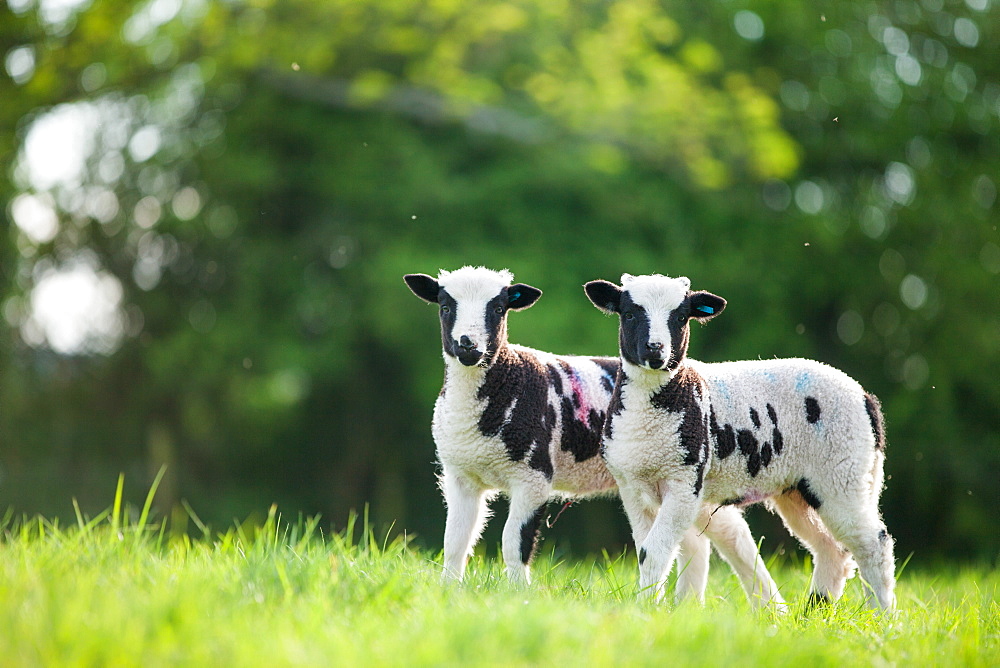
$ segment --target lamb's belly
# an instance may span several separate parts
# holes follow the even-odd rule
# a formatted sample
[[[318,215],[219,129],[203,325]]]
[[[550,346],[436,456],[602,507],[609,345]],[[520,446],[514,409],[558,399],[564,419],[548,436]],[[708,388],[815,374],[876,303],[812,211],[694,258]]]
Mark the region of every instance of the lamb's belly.
[[[756,476],[751,476],[747,473],[744,462],[737,456],[731,461],[727,460],[720,465],[717,460],[704,479],[703,499],[710,504],[721,504],[750,505],[786,491],[793,483],[784,467],[779,465],[762,471]]]
[[[577,463],[572,453],[560,451],[557,444],[554,448],[553,460],[555,472],[552,482],[552,486],[555,491],[574,496],[583,496],[602,493],[616,488],[616,483],[600,455],[591,458]]]

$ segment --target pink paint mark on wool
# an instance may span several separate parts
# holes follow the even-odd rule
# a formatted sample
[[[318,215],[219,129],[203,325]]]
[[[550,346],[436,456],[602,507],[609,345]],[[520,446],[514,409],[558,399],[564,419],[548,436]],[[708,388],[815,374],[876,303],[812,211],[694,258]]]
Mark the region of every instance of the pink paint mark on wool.
[[[576,420],[582,423],[587,423],[589,415],[589,407],[584,397],[584,391],[582,383],[580,379],[576,374],[571,372],[569,375],[570,383],[572,389],[574,401],[576,408],[575,416]]]

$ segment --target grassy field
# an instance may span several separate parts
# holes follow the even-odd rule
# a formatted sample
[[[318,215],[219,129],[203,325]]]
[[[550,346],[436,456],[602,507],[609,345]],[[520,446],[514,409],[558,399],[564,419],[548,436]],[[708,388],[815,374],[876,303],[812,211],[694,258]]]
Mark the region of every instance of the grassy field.
[[[932,573],[906,568],[897,587],[900,611],[893,620],[879,620],[862,608],[860,584],[854,579],[837,607],[804,613],[809,565],[774,562],[771,569],[794,610],[783,617],[751,610],[734,576],[724,564],[713,561],[707,604],[655,605],[635,601],[636,563],[631,554],[572,561],[560,559],[550,547],[534,564],[535,584],[526,591],[507,586],[497,558],[474,559],[465,585],[441,586],[436,555],[409,547],[403,538],[383,542],[359,520],[340,534],[321,535],[318,519],[284,523],[273,509],[267,520],[193,538],[152,525],[147,508],[130,513],[121,507],[120,494],[109,512],[65,527],[40,519],[5,522],[0,540],[0,666],[75,666],[606,665],[824,665],[1000,665],[1000,578],[992,569],[938,570]]]

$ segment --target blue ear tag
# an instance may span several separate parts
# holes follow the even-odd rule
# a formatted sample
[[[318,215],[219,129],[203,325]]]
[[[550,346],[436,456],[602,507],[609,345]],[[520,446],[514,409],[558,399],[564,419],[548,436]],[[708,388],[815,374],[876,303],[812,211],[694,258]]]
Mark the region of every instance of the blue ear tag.
[[[697,307],[697,311],[698,310],[706,314],[713,314],[715,309],[712,307],[704,305]]]
[[[511,298],[513,300],[517,300],[520,296],[521,293],[519,292],[514,292]]]

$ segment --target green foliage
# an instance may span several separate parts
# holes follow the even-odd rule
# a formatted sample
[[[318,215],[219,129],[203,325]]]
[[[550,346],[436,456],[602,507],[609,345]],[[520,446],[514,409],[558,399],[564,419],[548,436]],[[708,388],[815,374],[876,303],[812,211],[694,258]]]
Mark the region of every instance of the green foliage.
[[[851,581],[843,600],[831,608],[804,612],[808,574],[798,564],[770,564],[793,609],[787,616],[751,610],[737,581],[721,561],[713,563],[706,604],[655,605],[635,600],[637,566],[633,555],[570,561],[546,550],[535,564],[536,584],[520,591],[506,583],[499,560],[476,557],[464,585],[441,585],[436,555],[411,547],[402,536],[391,540],[354,516],[343,531],[324,535],[316,518],[285,522],[273,507],[262,521],[238,523],[218,534],[202,526],[202,536],[128,520],[117,502],[112,511],[66,526],[40,518],[5,523],[0,545],[0,647],[7,665],[226,665],[263,666],[350,664],[381,665],[523,665],[583,663],[590,665],[697,665],[730,663],[837,665],[871,663],[939,665],[943,656],[953,665],[988,666],[1000,661],[1000,607],[996,572],[986,569],[905,572],[899,584],[899,613],[885,620],[862,608],[859,582]]]
[[[511,319],[516,342],[569,353],[615,353],[614,324],[591,308],[579,287],[589,279],[652,271],[684,276],[730,300],[726,315],[693,335],[692,356],[708,361],[794,355],[814,357],[843,368],[882,398],[889,425],[885,518],[904,552],[996,559],[1000,493],[991,473],[1000,463],[1000,397],[996,289],[1000,266],[997,200],[998,111],[997,10],[994,3],[866,2],[823,7],[789,3],[563,2],[274,1],[183,3],[81,3],[60,16],[34,2],[7,3],[0,18],[0,46],[8,76],[0,76],[0,159],[11,179],[0,179],[6,234],[0,239],[3,327],[0,332],[0,504],[31,512],[65,513],[67,490],[93,511],[120,470],[149,480],[166,463],[158,504],[168,512],[186,498],[220,522],[269,502],[339,518],[370,501],[373,515],[437,545],[442,523],[428,423],[441,375],[436,319],[402,286],[401,275],[473,264],[505,267],[546,293],[538,306]],[[59,353],[32,319],[32,299],[48,274],[81,264],[120,285],[120,336],[97,336],[89,349]],[[46,185],[33,182],[24,165],[32,124],[66,110],[98,114],[79,179]],[[629,535],[614,504],[593,503],[567,516],[559,530],[578,550],[617,549]],[[56,217],[53,234],[34,238],[13,218],[27,195]]]

